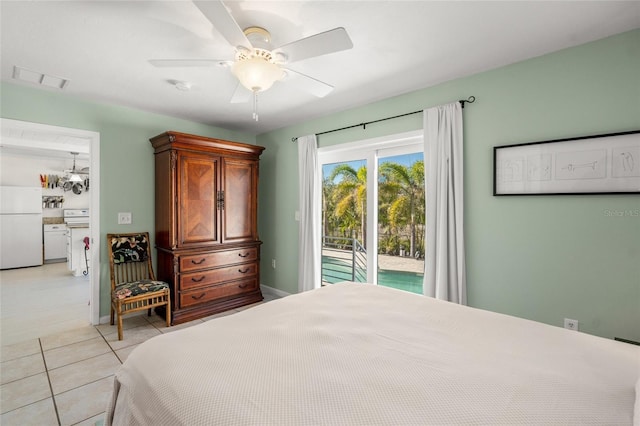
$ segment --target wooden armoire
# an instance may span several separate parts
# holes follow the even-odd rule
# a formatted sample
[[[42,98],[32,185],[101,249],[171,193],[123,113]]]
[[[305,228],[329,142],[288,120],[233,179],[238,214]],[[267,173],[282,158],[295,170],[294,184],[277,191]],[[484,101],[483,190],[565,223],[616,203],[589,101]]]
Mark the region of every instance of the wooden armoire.
[[[149,140],[155,149],[155,217],[158,279],[169,282],[171,294],[172,324],[178,324],[262,300],[259,277],[260,245],[257,229],[257,204],[259,157],[264,147],[168,131]]]

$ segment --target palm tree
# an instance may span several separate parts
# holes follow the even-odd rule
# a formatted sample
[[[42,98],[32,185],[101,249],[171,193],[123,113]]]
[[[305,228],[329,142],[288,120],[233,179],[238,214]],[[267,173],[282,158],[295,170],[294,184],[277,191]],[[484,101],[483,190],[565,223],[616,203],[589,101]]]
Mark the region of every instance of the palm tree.
[[[322,191],[323,195],[322,200],[323,233],[323,237],[330,236],[330,232],[335,226],[335,218],[333,215],[334,208],[332,195],[335,189],[335,186],[331,180],[327,177],[324,177],[322,185]],[[323,241],[323,245],[326,243]]]
[[[347,228],[354,230],[359,227],[363,245],[366,246],[366,177],[367,173],[366,166],[361,166],[357,171],[348,164],[339,164],[332,172],[329,178],[329,182],[333,182],[337,177],[341,177],[341,180],[335,184],[335,190],[334,194],[335,208],[334,213],[336,217],[341,219],[341,223],[343,227],[343,232]]]
[[[379,186],[381,195],[389,200],[388,215],[389,225],[395,228],[403,227],[408,225],[410,229],[410,255],[414,257],[416,248],[416,226],[424,221],[424,164],[422,160],[414,162],[409,168],[403,165],[391,162],[385,162],[380,165],[380,175]]]

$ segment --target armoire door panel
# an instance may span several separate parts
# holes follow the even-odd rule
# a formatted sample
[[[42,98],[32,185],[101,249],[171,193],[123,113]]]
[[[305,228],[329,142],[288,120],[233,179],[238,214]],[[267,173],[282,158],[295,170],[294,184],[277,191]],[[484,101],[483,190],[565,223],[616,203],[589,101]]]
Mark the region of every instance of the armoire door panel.
[[[217,223],[218,219],[218,213],[216,203],[216,194],[218,159],[210,156],[200,156],[192,154],[180,156],[179,166],[181,183],[181,190],[179,196],[179,211],[182,218],[178,221],[180,240],[179,245],[186,245],[219,242],[219,236]]]
[[[251,161],[246,161],[225,159],[224,164],[224,190],[225,196],[224,209],[223,242],[252,241],[256,239],[256,231],[255,227],[256,219],[255,205],[256,195],[254,192],[257,186],[253,184],[256,174],[256,163]]]

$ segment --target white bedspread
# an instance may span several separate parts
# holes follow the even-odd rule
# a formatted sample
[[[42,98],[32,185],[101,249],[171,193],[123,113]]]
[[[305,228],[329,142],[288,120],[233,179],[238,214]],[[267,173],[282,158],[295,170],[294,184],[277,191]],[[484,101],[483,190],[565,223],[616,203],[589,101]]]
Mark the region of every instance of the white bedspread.
[[[107,413],[107,424],[126,425],[383,425],[472,424],[625,425],[633,422],[636,381],[640,375],[640,347],[526,320],[462,306],[374,285],[343,283],[273,301],[236,314],[151,339],[134,350],[116,375],[114,397]]]

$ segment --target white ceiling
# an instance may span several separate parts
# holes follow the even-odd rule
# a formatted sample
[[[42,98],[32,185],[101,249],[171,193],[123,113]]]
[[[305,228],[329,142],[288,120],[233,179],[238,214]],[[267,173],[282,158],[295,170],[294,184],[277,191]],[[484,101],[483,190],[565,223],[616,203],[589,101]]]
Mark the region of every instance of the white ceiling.
[[[345,27],[353,42],[353,49],[293,63],[290,68],[336,87],[326,98],[316,98],[282,81],[259,96],[260,122],[253,122],[251,104],[229,104],[236,85],[235,77],[226,68],[157,68],[148,63],[149,59],[232,59],[234,51],[191,1],[0,1],[1,31],[1,80],[31,86],[36,84],[13,80],[13,66],[71,80],[62,92],[83,99],[126,106],[226,128],[257,134],[519,61],[640,27],[640,3],[636,1],[514,1],[510,2],[448,1],[225,1],[240,27],[261,26],[271,31],[273,45],[277,46],[337,27]],[[191,91],[177,91],[169,80],[189,81],[193,84]],[[58,91],[62,90],[42,86],[43,90]]]

